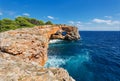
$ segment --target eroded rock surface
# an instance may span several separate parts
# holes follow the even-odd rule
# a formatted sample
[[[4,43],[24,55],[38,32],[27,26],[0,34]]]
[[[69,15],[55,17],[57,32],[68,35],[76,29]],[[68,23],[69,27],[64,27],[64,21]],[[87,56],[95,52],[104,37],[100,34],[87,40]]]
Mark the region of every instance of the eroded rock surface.
[[[45,68],[41,67],[37,64],[33,63],[35,62],[29,63],[28,61],[28,63],[18,60],[16,60],[12,61],[14,60],[4,59],[0,58],[0,81],[76,81],[71,77],[70,77],[67,71],[61,68]]]
[[[78,40],[80,37],[78,30],[76,27],[68,26],[70,27],[65,26],[61,26],[59,30],[54,34],[51,35],[51,39],[56,39],[69,40]]]
[[[47,50],[50,38],[51,39],[55,39],[72,40],[76,40],[80,38],[80,36],[76,27],[64,26],[52,26],[46,25],[48,26],[39,26],[31,28],[25,28],[14,30],[12,30],[0,33],[0,77],[0,81],[12,81],[13,78],[12,75],[13,75],[19,78],[14,78],[14,80],[13,81],[18,81],[18,80],[21,76],[25,75],[24,79],[20,81],[34,81],[31,79],[35,79],[35,81],[73,81],[65,70],[58,68],[60,69],[52,68],[47,69],[43,68],[48,72],[44,74],[46,75],[37,76],[36,74],[34,77],[34,71],[28,71],[28,75],[27,72],[24,70],[29,70],[27,66],[27,63],[34,63],[39,66],[44,66],[47,60]],[[7,77],[7,76],[3,75],[6,73],[4,72],[8,72],[8,77],[9,80],[3,78],[3,80],[1,77]],[[35,68],[34,65],[28,65],[29,67],[34,68]],[[53,78],[50,80],[47,79],[51,79],[47,76],[49,76]],[[5,70],[5,68],[9,69],[11,70]],[[23,68],[23,71],[21,71],[21,68]],[[65,74],[67,76],[64,76],[64,72]],[[45,77],[47,78],[42,78],[40,77]],[[58,71],[58,75],[57,73]],[[21,73],[22,72],[24,73]],[[32,73],[29,73],[30,72]],[[16,74],[18,75],[15,75]]]
[[[9,55],[9,58],[11,58],[13,60],[17,58],[18,57],[25,61],[33,61],[38,63],[43,66],[47,60],[47,52],[48,44],[50,39],[55,39],[72,40],[76,40],[80,38],[77,28],[73,27],[63,26],[46,26],[48,27],[41,26],[37,26],[39,27],[30,28],[26,28],[14,30],[9,31],[1,33],[0,34],[0,51],[4,52],[3,57],[5,57]],[[63,32],[67,33],[64,35],[62,35]],[[7,53],[8,55],[6,55]]]

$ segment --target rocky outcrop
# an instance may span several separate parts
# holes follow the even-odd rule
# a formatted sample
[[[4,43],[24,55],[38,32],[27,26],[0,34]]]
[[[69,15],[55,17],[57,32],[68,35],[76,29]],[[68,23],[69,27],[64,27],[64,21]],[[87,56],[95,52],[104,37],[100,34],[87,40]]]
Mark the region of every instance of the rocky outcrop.
[[[59,30],[55,33],[51,35],[51,39],[56,39],[69,40],[76,40],[80,38],[80,36],[77,28],[75,27],[68,26],[70,27],[66,26],[61,26]]]
[[[1,33],[0,34],[0,51],[8,54],[6,55],[7,54],[3,54],[3,57],[5,57],[9,55],[9,58],[14,60],[15,59],[18,57],[22,60],[27,61],[31,61],[36,62],[43,66],[47,60],[47,52],[48,44],[50,39],[56,39],[71,40],[75,40],[80,38],[77,28],[73,27],[63,26],[37,26],[39,27],[30,28],[26,28],[14,30],[9,31]],[[62,34],[65,33],[65,35]]]
[[[34,63],[28,63],[18,60],[14,60],[14,61],[12,60],[0,58],[0,81],[76,81],[71,77],[70,77],[67,71],[61,68],[45,68],[41,67],[38,65]]]
[[[47,50],[50,38],[51,39],[55,39],[72,40],[76,40],[80,38],[80,36],[76,27],[64,26],[53,26],[46,25],[48,26],[39,26],[31,28],[25,28],[14,30],[12,30],[0,33],[0,58],[4,60],[10,60],[9,64],[12,65],[10,62],[18,60],[16,61],[18,61],[22,63],[36,63],[37,65],[44,66],[47,60]],[[57,77],[59,74],[56,76],[53,71],[55,70],[49,69],[51,74],[55,77]],[[72,81],[68,79],[70,78],[65,78],[65,80],[63,78],[57,81],[70,81]],[[22,80],[25,81],[31,81],[33,77],[32,78],[29,76],[27,76],[27,78],[29,77],[30,80]],[[46,79],[44,80],[35,80],[38,81],[50,81]],[[49,71],[47,75],[46,73],[46,76],[42,76],[45,77],[49,75]],[[64,76],[60,76],[63,74],[61,73],[61,75],[60,74],[59,78]],[[2,73],[2,70],[5,70],[3,69],[1,69],[0,73]],[[61,70],[60,68],[60,72],[63,72]],[[69,75],[65,72],[67,76]],[[19,69],[22,68],[21,66]],[[14,68],[16,69],[18,69],[19,68]],[[59,71],[59,68],[58,70],[55,71]],[[10,66],[11,67],[13,68],[14,67]],[[32,74],[31,72],[30,76]],[[36,78],[38,77],[36,76],[35,76]],[[53,81],[55,80],[50,80]],[[0,62],[1,64],[1,60]],[[5,81],[4,79],[3,81]]]

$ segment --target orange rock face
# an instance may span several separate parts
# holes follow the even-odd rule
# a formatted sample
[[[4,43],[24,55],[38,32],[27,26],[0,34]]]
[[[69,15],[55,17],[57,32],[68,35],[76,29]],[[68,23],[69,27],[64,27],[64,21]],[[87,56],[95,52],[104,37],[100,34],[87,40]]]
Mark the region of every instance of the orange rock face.
[[[39,63],[43,67],[47,60],[47,52],[48,44],[50,39],[55,39],[72,40],[76,40],[80,38],[80,36],[76,27],[64,26],[36,26],[38,27],[29,28],[25,28],[14,30],[8,31],[1,33],[0,34],[0,51],[5,54],[2,55],[4,59],[5,58],[10,57],[8,58],[13,60],[16,59],[22,60],[26,62],[34,62]],[[64,32],[64,36],[63,34]]]

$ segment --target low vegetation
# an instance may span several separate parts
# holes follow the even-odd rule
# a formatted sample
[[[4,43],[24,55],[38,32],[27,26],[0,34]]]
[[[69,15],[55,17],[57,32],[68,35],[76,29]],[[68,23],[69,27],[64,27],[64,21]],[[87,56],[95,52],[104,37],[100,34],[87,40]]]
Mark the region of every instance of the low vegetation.
[[[6,18],[5,18],[1,20],[0,21],[0,32],[6,31],[9,30],[13,30],[18,28],[31,27],[37,26],[40,25],[52,25],[54,24],[50,21],[45,22],[41,20],[38,20],[34,18],[24,17],[18,17],[13,20]]]

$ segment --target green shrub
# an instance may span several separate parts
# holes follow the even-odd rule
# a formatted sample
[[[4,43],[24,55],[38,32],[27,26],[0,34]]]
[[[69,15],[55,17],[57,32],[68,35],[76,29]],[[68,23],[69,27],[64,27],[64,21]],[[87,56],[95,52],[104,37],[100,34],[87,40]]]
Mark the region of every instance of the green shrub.
[[[44,24],[47,25],[52,25],[54,24],[50,21],[48,21]]]
[[[11,20],[6,18],[2,20],[0,20],[0,31],[4,31],[12,29],[16,29],[17,28],[16,23],[14,20]]]
[[[10,20],[12,19],[5,18],[1,20],[0,21],[0,32],[9,30],[13,29],[12,30],[19,28],[28,27],[32,27],[36,25],[52,25],[54,24],[50,21],[47,21],[45,24],[44,21],[35,19],[34,18],[22,17],[18,17],[16,18],[14,19],[16,20]]]
[[[35,26],[33,24],[29,22],[23,17],[17,17],[15,20],[15,21],[19,27],[30,27]]]

